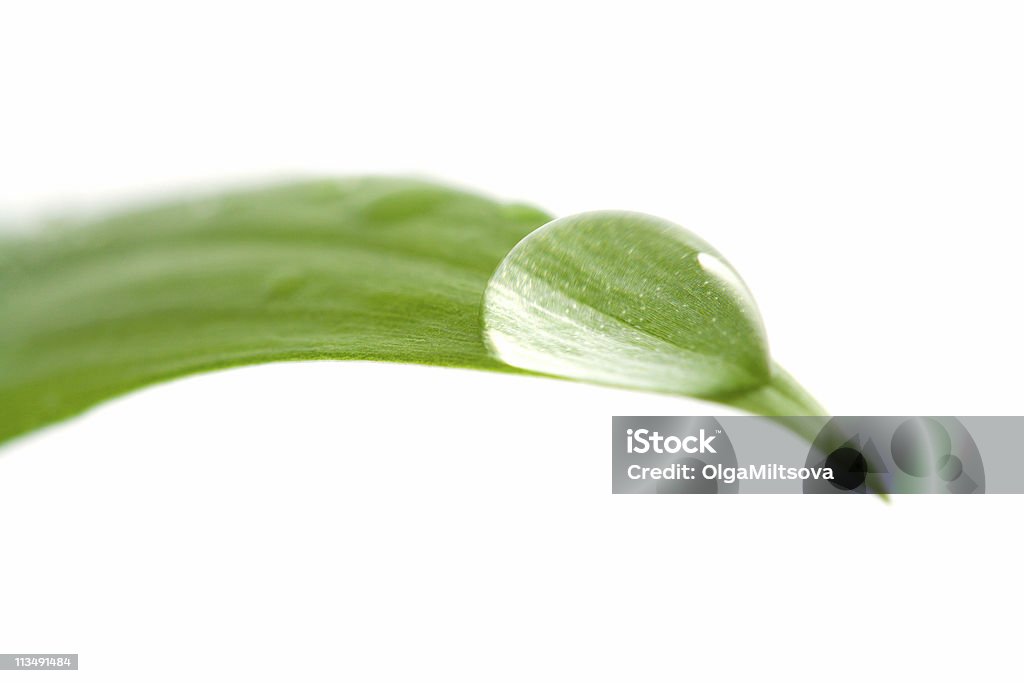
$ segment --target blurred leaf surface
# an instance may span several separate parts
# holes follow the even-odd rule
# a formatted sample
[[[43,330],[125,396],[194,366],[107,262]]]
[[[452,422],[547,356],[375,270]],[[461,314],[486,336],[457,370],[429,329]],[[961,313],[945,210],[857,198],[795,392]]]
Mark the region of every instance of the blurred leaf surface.
[[[77,413],[105,399],[157,381],[204,370],[281,360],[363,359],[511,371],[488,354],[480,334],[479,311],[483,288],[497,264],[518,241],[549,218],[537,209],[504,204],[434,184],[405,179],[365,178],[309,182],[245,191],[131,210],[80,224],[53,226],[28,236],[0,238],[0,441]]]

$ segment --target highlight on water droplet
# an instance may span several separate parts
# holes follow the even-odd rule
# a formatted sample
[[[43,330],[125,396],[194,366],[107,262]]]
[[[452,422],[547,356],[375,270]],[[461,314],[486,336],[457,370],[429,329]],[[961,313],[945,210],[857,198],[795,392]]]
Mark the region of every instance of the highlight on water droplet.
[[[698,263],[707,273],[732,286],[737,296],[742,297],[747,305],[752,307],[756,306],[752,295],[736,271],[728,264],[713,254],[701,252],[697,254]]]
[[[724,396],[762,386],[771,378],[771,364],[762,322],[752,296],[736,272],[710,245],[680,226],[650,215],[600,210],[552,220],[523,239],[500,264],[485,289],[483,312],[485,341],[492,355],[511,366],[544,374],[637,389],[711,397]]]

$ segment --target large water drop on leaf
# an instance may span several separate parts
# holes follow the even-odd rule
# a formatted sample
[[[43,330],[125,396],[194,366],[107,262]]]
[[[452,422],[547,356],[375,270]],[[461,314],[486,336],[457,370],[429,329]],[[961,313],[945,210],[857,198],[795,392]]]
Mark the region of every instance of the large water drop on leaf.
[[[527,236],[503,260],[486,287],[483,310],[485,339],[491,352],[505,363],[526,370],[563,377],[632,388],[707,397],[720,397],[764,386],[771,378],[772,370],[763,326],[753,297],[733,268],[707,243],[680,226],[655,217],[637,213],[605,211],[580,214],[553,220]]]

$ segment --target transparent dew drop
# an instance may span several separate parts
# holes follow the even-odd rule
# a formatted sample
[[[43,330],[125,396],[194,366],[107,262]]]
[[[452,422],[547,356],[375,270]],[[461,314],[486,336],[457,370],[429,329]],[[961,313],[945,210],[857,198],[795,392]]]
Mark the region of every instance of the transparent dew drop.
[[[484,297],[483,317],[485,340],[491,353],[504,363],[533,372],[636,389],[710,397],[724,396],[762,386],[771,378],[771,365],[763,326],[755,302],[739,275],[711,246],[682,227],[656,217],[630,212],[600,211],[554,219],[526,237],[503,260],[488,283]]]

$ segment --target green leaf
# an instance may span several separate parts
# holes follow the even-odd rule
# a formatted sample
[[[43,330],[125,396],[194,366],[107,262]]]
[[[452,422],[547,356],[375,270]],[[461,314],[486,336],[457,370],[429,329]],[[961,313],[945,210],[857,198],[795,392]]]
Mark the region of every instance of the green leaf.
[[[745,288],[716,251],[676,226],[635,214],[598,214],[556,221],[518,246],[522,239],[550,219],[538,209],[494,201],[430,183],[402,179],[372,178],[290,184],[129,210],[103,218],[55,226],[35,234],[0,240],[0,442],[83,411],[109,398],[155,382],[203,370],[279,360],[362,359],[533,373],[709,398],[770,415],[813,414],[821,410],[794,381],[770,362],[759,317]],[[557,320],[561,306],[582,305],[575,319]],[[522,362],[523,353],[547,356],[544,363]]]

